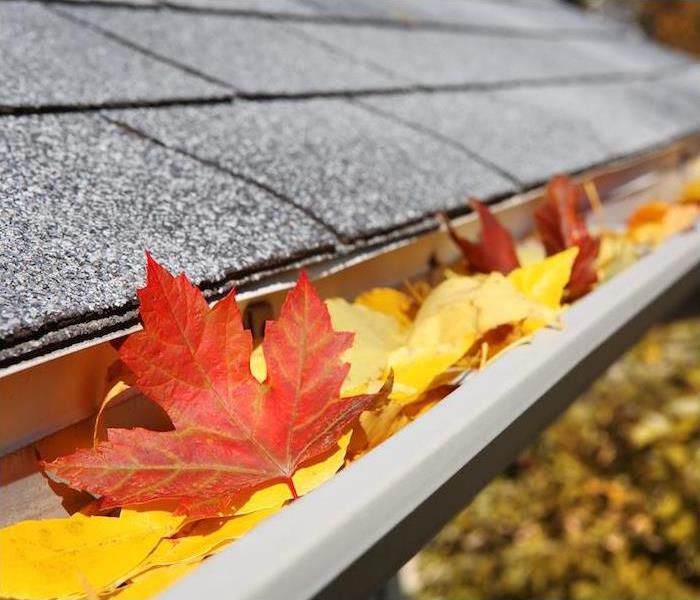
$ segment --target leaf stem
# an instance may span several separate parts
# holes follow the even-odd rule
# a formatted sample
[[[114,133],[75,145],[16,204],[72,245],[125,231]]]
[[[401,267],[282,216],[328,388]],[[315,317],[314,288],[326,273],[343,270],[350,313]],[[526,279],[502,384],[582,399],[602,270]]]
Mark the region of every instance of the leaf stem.
[[[298,499],[298,494],[293,481],[292,477],[287,478],[287,484],[292,494],[293,498],[294,499]]]

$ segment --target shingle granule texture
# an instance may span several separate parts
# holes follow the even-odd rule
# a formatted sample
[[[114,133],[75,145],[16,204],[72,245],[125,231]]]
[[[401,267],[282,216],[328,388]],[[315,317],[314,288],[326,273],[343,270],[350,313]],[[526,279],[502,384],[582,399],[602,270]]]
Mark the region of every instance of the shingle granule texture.
[[[361,99],[361,103],[406,121],[434,131],[475,152],[505,169],[525,185],[535,184],[548,177],[551,173],[573,171],[607,156],[606,147],[587,124],[565,118],[555,111],[549,111],[523,103],[510,102],[506,92],[447,92],[370,98]]]
[[[695,92],[678,76],[665,78],[654,83],[627,83],[616,85],[579,85],[487,92],[417,94],[368,98],[359,101],[406,121],[432,130],[497,164],[513,175],[525,186],[537,184],[558,172],[575,172],[632,153],[652,148],[700,127],[700,85]]]
[[[636,84],[613,86],[603,86],[599,89],[591,89],[586,86],[574,86],[541,90],[513,90],[508,92],[508,98],[517,104],[531,106],[547,112],[557,114],[571,123],[584,124],[602,143],[605,149],[598,157],[598,163],[645,150],[698,130],[700,126],[699,94],[673,87],[672,80],[660,80],[649,84]]]
[[[135,290],[143,283],[146,248],[175,272],[185,270],[195,282],[223,282],[251,268],[261,270],[321,251],[335,242],[325,229],[298,211],[261,189],[127,132],[95,115],[3,117],[0,132],[0,217],[3,234],[0,238],[0,336],[6,349],[16,341],[33,336],[56,323],[86,320],[135,305]]]
[[[153,110],[118,111],[116,118],[169,146],[181,149],[233,172],[247,176],[275,190],[310,211],[348,240],[367,237],[431,215],[437,211],[463,207],[469,194],[488,197],[514,191],[510,181],[473,160],[463,151],[434,137],[373,113],[343,99],[317,99],[308,101],[238,102],[231,105]]]
[[[310,41],[285,23],[262,19],[168,11],[136,11],[124,9],[67,6],[61,10],[94,24],[140,47],[232,86],[240,92],[251,94],[275,94],[304,93],[383,88],[405,85],[405,80],[325,47],[314,40]]]
[[[406,29],[399,29],[331,24],[297,23],[292,26],[308,35],[358,58],[402,76],[417,84],[432,86],[490,84],[502,84],[510,82],[536,82],[556,78],[573,79],[579,77],[646,73],[688,63],[688,59],[635,38],[628,41],[597,39],[527,38]]]
[[[190,75],[54,14],[39,4],[9,1],[0,3],[0,107],[41,106],[61,105],[72,106],[133,102],[149,102],[174,99],[220,97],[231,92],[224,87],[212,84],[198,77]]]

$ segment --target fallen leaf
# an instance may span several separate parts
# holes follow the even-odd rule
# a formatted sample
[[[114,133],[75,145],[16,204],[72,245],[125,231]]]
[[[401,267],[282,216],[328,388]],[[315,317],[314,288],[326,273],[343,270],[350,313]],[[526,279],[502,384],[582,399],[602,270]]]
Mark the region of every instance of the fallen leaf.
[[[264,383],[267,376],[267,369],[262,345],[260,345],[255,348],[251,354],[250,365],[251,373],[259,383]]]
[[[641,254],[639,246],[632,241],[626,233],[610,232],[605,232],[600,235],[600,246],[595,266],[599,282],[603,282],[608,280],[635,262]]]
[[[700,204],[700,178],[695,178],[687,182],[683,188],[680,198],[680,202],[685,203],[693,203]]]
[[[417,401],[405,407],[403,412],[408,418],[411,421],[416,419],[430,410],[441,400],[455,390],[459,386],[451,384],[443,384],[426,391]]]
[[[137,567],[131,578],[153,567],[198,562],[230,542],[240,538],[260,522],[276,512],[280,509],[276,508],[253,512],[246,515],[224,518],[204,519],[192,524],[189,530],[184,534],[161,540],[150,555]]]
[[[532,336],[523,332],[522,322],[520,323],[505,323],[488,331],[480,337],[456,364],[463,369],[481,370],[499,354],[505,349],[510,348],[530,340]]]
[[[538,302],[553,309],[558,309],[561,305],[564,290],[570,279],[572,270],[579,248],[575,246],[527,266],[518,268],[508,275],[508,280],[521,292],[531,300]]]
[[[86,589],[102,590],[116,585],[141,562],[145,559],[163,537],[174,534],[184,519],[162,511],[123,511],[119,517],[85,516],[79,512],[68,518],[24,521],[0,530],[0,597],[34,600],[57,598],[80,598],[86,595]]]
[[[426,299],[419,311],[404,346],[392,353],[388,362],[395,375],[393,390],[390,397],[404,404],[414,401],[428,388],[433,380],[464,356],[477,339],[490,330],[504,324],[531,320],[532,329],[556,323],[556,311],[529,299],[524,295],[500,273],[493,273],[486,277],[473,277],[453,276],[436,287]]]
[[[418,279],[416,280],[405,280],[404,284],[415,305],[420,306],[430,293],[433,287],[426,279]]]
[[[460,249],[468,268],[473,272],[488,273],[496,271],[505,275],[519,266],[514,242],[510,233],[491,212],[489,208],[474,198],[470,198],[470,204],[473,210],[478,214],[481,227],[481,235],[478,242],[473,242],[462,237],[453,229],[448,218],[443,218],[452,239]]]
[[[416,303],[413,298],[398,290],[391,288],[375,288],[361,294],[355,299],[353,304],[357,306],[364,306],[372,310],[391,316],[398,322],[402,329],[407,329],[410,325],[416,309]]]
[[[355,334],[353,345],[342,355],[342,359],[352,365],[341,389],[341,396],[352,395],[374,391],[384,382],[389,354],[403,343],[405,335],[399,322],[394,317],[371,309],[361,304],[351,304],[340,298],[333,298],[326,301],[334,330],[351,331]]]
[[[529,238],[517,244],[516,251],[521,268],[538,262],[546,257],[546,255],[543,246],[539,240],[535,238]]]
[[[652,223],[657,224],[662,222],[669,209],[669,203],[660,201],[652,201],[639,206],[628,218],[627,223],[628,230],[634,230],[644,225]]]
[[[599,238],[588,237],[582,239],[578,244],[579,252],[573,266],[569,283],[567,287],[567,300],[572,301],[577,299],[588,293],[598,281],[598,276],[595,268],[595,264],[599,249],[600,242]]]
[[[190,572],[197,568],[200,564],[196,563],[177,564],[151,569],[135,577],[122,588],[118,589],[115,594],[108,597],[113,600],[142,600],[155,597]]]
[[[628,219],[628,234],[631,240],[637,244],[658,245],[674,235],[692,227],[700,215],[700,206],[692,203],[677,203],[671,204],[666,202],[656,201],[641,205]]]
[[[137,391],[132,388],[132,385],[121,379],[119,379],[108,388],[105,394],[95,419],[93,438],[93,445],[97,445],[101,441],[107,439],[107,431],[103,424],[104,412],[108,406],[126,401]]]
[[[233,292],[210,309],[200,291],[183,274],[175,278],[148,255],[147,286],[138,292],[144,331],[131,335],[120,349],[121,358],[135,374],[138,388],[163,408],[172,421],[175,431],[155,432],[143,429],[109,429],[108,440],[89,450],[82,449],[46,465],[47,469],[73,486],[100,496],[103,507],[140,503],[159,498],[176,498],[182,501],[178,510],[190,514],[202,510],[201,517],[217,514],[241,493],[267,483],[285,483],[296,496],[292,475],[300,466],[329,451],[365,408],[377,398],[373,394],[340,399],[340,389],[350,367],[339,358],[352,343],[353,334],[333,332],[328,311],[303,273],[283,304],[278,321],[267,323],[263,345],[268,376],[262,385],[250,374],[251,332],[244,330]]]
[[[380,444],[408,423],[408,418],[402,414],[403,404],[393,400],[388,401],[372,410],[367,410],[360,415],[359,421],[354,430],[348,455],[355,461],[360,456]]]
[[[329,456],[321,456],[310,463],[300,468],[291,476],[299,498],[328,480],[343,466],[348,446],[353,432],[349,431],[338,440],[337,449],[329,451]],[[294,498],[288,485],[281,483],[277,483],[260,488],[255,491],[240,504],[233,500],[230,510],[222,511],[223,515],[229,514],[244,515],[258,511],[279,508],[286,502]]]
[[[598,252],[599,240],[591,236],[578,207],[580,189],[568,178],[562,175],[553,177],[546,189],[543,202],[534,213],[536,228],[548,256],[553,255],[573,246],[578,246],[579,252],[574,263],[567,289],[568,300],[573,300],[587,293],[597,281],[595,262]]]

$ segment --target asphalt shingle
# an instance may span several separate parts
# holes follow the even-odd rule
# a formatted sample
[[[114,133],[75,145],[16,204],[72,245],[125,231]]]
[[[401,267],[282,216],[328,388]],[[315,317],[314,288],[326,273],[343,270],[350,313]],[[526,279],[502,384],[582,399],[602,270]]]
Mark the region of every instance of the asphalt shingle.
[[[548,111],[525,102],[514,102],[503,92],[475,92],[415,94],[361,99],[362,103],[403,120],[437,132],[505,169],[525,185],[535,184],[557,172],[571,171],[602,160],[609,155],[608,149],[585,122],[567,117],[556,111]]]
[[[316,99],[307,101],[280,101],[260,103],[238,102],[231,105],[153,110],[120,111],[117,118],[170,146],[175,147],[266,185],[306,208],[347,239],[363,238],[402,226],[440,210],[462,207],[468,193],[488,197],[514,190],[510,181],[473,160],[464,152],[435,138],[373,113],[343,99]]]
[[[0,3],[0,108],[32,106],[36,107],[60,105],[74,106],[117,103],[146,102],[175,99],[221,97],[231,91],[190,75],[54,14],[39,4],[9,1]]]
[[[675,54],[634,38],[627,40],[602,40],[529,38],[406,29],[384,28],[369,26],[304,23],[293,27],[329,45],[422,85],[447,85],[502,84],[510,82],[535,82],[555,78],[568,78],[621,74],[640,74],[683,64],[689,62]]]
[[[327,230],[298,210],[261,189],[183,155],[157,145],[91,114],[3,117],[0,132],[0,210],[3,234],[0,240],[0,361],[14,354],[16,343],[75,322],[87,322],[108,315],[123,321],[123,311],[135,305],[135,289],[143,282],[145,248],[175,271],[185,270],[194,281],[207,282],[213,289],[244,278],[246,271],[264,271],[328,250],[336,242]],[[106,327],[103,319],[96,328]]]
[[[405,121],[432,130],[496,164],[513,175],[525,186],[537,184],[558,172],[575,172],[635,152],[654,147],[700,127],[700,87],[694,94],[690,86],[682,88],[688,76],[673,76],[649,83],[631,83],[600,85],[549,86],[488,92],[432,93],[366,98],[360,102]]]
[[[670,89],[665,79],[650,83],[638,83],[592,87],[588,86],[575,86],[534,90],[511,90],[508,94],[508,99],[521,105],[527,105],[557,115],[569,123],[584,123],[607,149],[607,153],[598,155],[596,163],[642,151],[672,140],[677,137],[698,130],[700,126],[700,114],[697,94]]]
[[[127,9],[78,7],[69,6],[62,10],[107,30],[140,47],[232,86],[239,91],[254,94],[306,93],[394,87],[406,83],[397,78],[308,39],[282,22],[251,18],[238,18],[226,15],[179,12],[165,9],[160,11],[135,11]]]

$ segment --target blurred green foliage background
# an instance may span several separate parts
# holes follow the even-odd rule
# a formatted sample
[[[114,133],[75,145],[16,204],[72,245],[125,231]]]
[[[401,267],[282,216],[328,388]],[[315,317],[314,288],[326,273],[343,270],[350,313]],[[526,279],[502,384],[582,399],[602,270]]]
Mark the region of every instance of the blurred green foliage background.
[[[478,599],[510,598],[633,599],[700,599],[700,319],[697,315],[657,327],[615,365],[517,460],[509,470],[495,480],[406,567],[402,576],[416,598]]]

